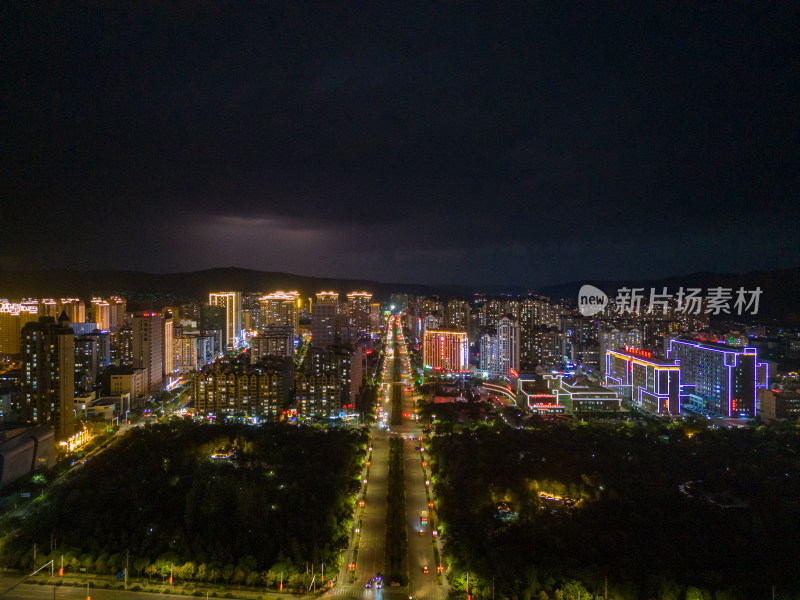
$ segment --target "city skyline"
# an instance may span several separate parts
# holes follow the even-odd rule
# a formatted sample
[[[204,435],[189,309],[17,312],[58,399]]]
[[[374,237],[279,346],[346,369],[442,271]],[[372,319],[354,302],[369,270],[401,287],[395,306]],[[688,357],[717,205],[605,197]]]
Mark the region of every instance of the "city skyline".
[[[234,265],[260,270],[430,284],[508,285],[519,281],[541,285],[584,279],[640,279],[701,271],[738,272],[798,267],[797,235],[780,233],[797,218],[800,90],[794,72],[798,8],[790,6],[705,8],[643,6],[627,9],[518,6],[273,5],[256,9],[211,6],[60,8],[7,4],[1,10],[7,61],[1,107],[9,119],[0,141],[12,151],[3,154],[5,231],[0,244],[0,270],[63,268],[179,272]],[[47,243],[30,243],[33,231]]]

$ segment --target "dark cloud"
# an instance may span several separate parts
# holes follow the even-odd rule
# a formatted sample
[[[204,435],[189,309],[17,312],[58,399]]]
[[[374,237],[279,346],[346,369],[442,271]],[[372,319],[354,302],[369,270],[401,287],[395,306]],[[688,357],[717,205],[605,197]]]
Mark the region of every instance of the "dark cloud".
[[[0,9],[4,63],[0,96],[4,224],[0,247],[0,268],[67,266],[168,271],[231,265],[305,273],[413,281],[540,284],[584,277],[638,277],[700,270],[738,271],[797,265],[797,235],[785,226],[799,217],[800,85],[796,76],[800,9],[793,5],[713,8],[660,6],[559,8],[529,4],[448,5],[289,3],[257,7],[214,4],[120,5],[111,7],[7,5]]]

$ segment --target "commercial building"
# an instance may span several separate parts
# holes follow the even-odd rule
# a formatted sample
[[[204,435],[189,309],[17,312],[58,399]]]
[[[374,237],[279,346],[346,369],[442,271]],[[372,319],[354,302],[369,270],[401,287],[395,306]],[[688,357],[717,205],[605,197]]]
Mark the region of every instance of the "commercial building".
[[[604,359],[605,383],[607,388],[615,390],[638,406],[653,413],[666,414],[679,414],[681,410],[680,392],[681,388],[680,368],[676,360],[661,359],[653,356],[652,352],[629,347],[616,350],[607,350]]]
[[[756,414],[756,401],[757,389],[767,386],[767,363],[758,363],[756,347],[735,347],[688,338],[679,338],[670,340],[667,356],[679,362],[682,392],[693,405],[726,417],[736,417],[753,418]]]
[[[425,330],[423,344],[423,357],[425,368],[442,373],[469,373],[467,332],[463,331],[437,330]]]
[[[110,367],[107,372],[109,395],[117,397],[128,394],[134,406],[137,407],[142,404],[141,399],[146,393],[146,370],[141,368],[128,367]]]
[[[225,309],[224,330],[224,337],[226,345],[235,347],[241,336],[242,327],[241,322],[241,313],[242,309],[240,292],[214,292],[209,294],[209,306],[220,306]]]
[[[23,413],[27,420],[52,426],[57,440],[66,439],[74,433],[73,400],[75,393],[74,379],[75,359],[74,334],[67,316],[63,311],[57,323],[53,317],[40,317],[37,322],[29,322],[23,328],[21,334],[22,381],[24,399]]]
[[[544,374],[543,378],[550,393],[555,396],[557,404],[576,414],[602,412],[612,412],[619,411],[621,407],[621,401],[617,392],[596,384],[584,378],[570,377],[566,378],[561,374]]]

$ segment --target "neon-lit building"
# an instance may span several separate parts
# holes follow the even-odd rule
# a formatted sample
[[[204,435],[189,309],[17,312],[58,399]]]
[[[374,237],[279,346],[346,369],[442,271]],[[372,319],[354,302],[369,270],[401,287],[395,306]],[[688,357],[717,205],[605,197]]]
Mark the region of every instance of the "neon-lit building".
[[[425,368],[444,373],[469,373],[468,354],[468,339],[467,332],[442,330],[426,330],[424,334],[423,353]]]
[[[561,373],[543,374],[543,380],[550,394],[555,396],[557,405],[564,406],[566,410],[574,413],[615,412],[620,410],[621,401],[617,392],[596,384],[583,378],[565,377]]]
[[[758,363],[756,347],[735,347],[688,338],[671,339],[667,354],[669,358],[676,359],[680,365],[681,393],[702,407],[726,417],[737,417],[754,418],[756,414],[756,400],[758,388],[766,387],[768,380],[767,363]]]
[[[607,388],[616,389],[633,403],[653,413],[666,414],[679,414],[681,409],[680,392],[681,375],[679,366],[676,360],[667,360],[653,357],[652,352],[626,346],[625,348],[617,350],[607,350],[605,356],[605,384]]]
[[[301,303],[299,292],[295,291],[286,292],[280,291],[276,291],[259,298],[261,317],[260,325],[263,332],[269,325],[291,326],[293,331],[293,337],[297,337],[299,333],[299,307]]]
[[[225,308],[225,327],[224,334],[227,346],[235,346],[239,338],[240,340],[242,327],[241,322],[241,292],[218,292],[209,294],[209,306],[220,306]]]

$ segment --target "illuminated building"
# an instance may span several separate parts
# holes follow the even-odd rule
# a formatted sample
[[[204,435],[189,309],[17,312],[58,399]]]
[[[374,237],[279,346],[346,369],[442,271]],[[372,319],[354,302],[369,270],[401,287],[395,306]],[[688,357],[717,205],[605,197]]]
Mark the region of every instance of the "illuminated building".
[[[40,299],[38,306],[38,312],[39,316],[48,316],[54,319],[58,319],[60,314],[58,310],[58,304],[56,300],[52,299]]]
[[[653,413],[666,414],[679,414],[681,410],[680,392],[681,388],[681,376],[680,369],[676,361],[657,358],[653,356],[652,352],[631,347],[627,347],[617,350],[607,350],[605,356],[605,386],[620,391],[633,403]]]
[[[495,334],[483,334],[480,339],[480,369],[486,376],[503,378],[508,377],[510,370],[519,371],[519,325],[513,318],[503,317],[498,320]]]
[[[97,323],[100,330],[115,331],[124,325],[126,303],[123,299],[116,297],[111,297],[107,299],[94,297],[91,302],[93,317],[93,321]]]
[[[456,299],[450,299],[446,306],[446,320],[445,327],[450,330],[463,331],[467,331],[470,309],[469,304],[466,300]]]
[[[84,302],[79,299],[71,298],[61,298],[58,304],[59,313],[63,311],[66,313],[72,323],[83,323],[86,321],[85,306]]]
[[[73,435],[74,423],[73,412],[75,355],[73,330],[69,327],[70,321],[63,312],[57,323],[52,317],[40,317],[37,322],[29,322],[21,330],[22,384],[25,399],[24,406],[25,417],[30,421],[53,426],[57,440],[65,439]]]
[[[192,371],[198,369],[198,359],[197,344],[195,339],[195,335],[183,335],[175,336],[172,341],[173,355],[173,364],[178,373],[184,374]]]
[[[92,390],[96,386],[100,360],[98,349],[98,339],[89,335],[82,335],[80,336],[75,336],[74,349],[75,347],[75,356],[74,367],[75,371],[74,378],[76,389],[84,392]]]
[[[227,346],[235,347],[238,341],[241,337],[241,292],[217,292],[209,294],[209,306],[220,306],[225,308],[225,317],[223,335]]]
[[[298,416],[307,417],[327,418],[337,414],[341,407],[341,390],[339,380],[333,375],[308,375],[298,372],[295,376],[295,404]]]
[[[38,321],[38,306],[4,302],[0,306],[0,355],[16,356],[20,354],[20,342],[21,330],[27,323]]]
[[[146,393],[146,369],[127,367],[110,367],[107,372],[109,394],[113,396],[117,396],[128,394],[134,400],[142,398]]]
[[[469,373],[468,354],[468,344],[467,333],[462,331],[436,330],[427,330],[424,335],[423,344],[423,356],[425,368],[444,373]]]
[[[313,346],[321,348],[327,348],[335,343],[337,330],[336,325],[337,314],[339,309],[338,298],[338,293],[332,291],[330,292],[320,292],[316,294],[316,300],[311,307],[311,342]]]
[[[600,366],[603,373],[605,373],[606,363],[606,352],[609,350],[615,350],[626,347],[638,349],[642,349],[642,335],[640,329],[633,327],[624,327],[620,328],[601,328],[598,333],[598,340],[600,348],[600,355],[602,358]]]
[[[704,408],[726,417],[755,417],[757,388],[767,385],[766,363],[758,363],[756,347],[735,347],[717,343],[709,343],[689,338],[671,339],[667,356],[679,362],[682,392],[694,406]]]
[[[261,360],[266,356],[270,356],[282,358],[293,357],[294,353],[294,345],[293,332],[291,326],[268,326],[265,330],[251,339],[250,363],[255,364]]]
[[[480,310],[480,325],[484,327],[495,327],[499,319],[505,315],[505,302],[499,299],[493,298],[484,302]]]
[[[358,292],[353,292],[347,294],[347,306],[348,326],[355,328],[358,336],[369,336],[370,332],[370,309],[372,298],[372,294],[366,291]]]
[[[163,380],[163,349],[164,319],[159,313],[142,313],[133,317],[131,324],[132,335],[133,367],[138,368],[144,368],[146,375],[145,387],[146,393],[152,393],[159,388]]]
[[[130,326],[125,326],[110,334],[110,363],[115,366],[133,366],[133,331]]]
[[[165,378],[169,378],[174,369],[173,356],[173,319],[170,315],[163,318],[162,348],[163,368],[163,374]]]
[[[297,337],[299,330],[299,315],[298,308],[300,301],[299,293],[295,291],[286,292],[278,291],[273,293],[265,295],[259,298],[261,317],[260,325],[262,331],[267,327],[272,325],[285,326],[292,326],[293,337]]]
[[[228,414],[240,414],[261,418],[278,419],[288,405],[289,391],[292,385],[291,373],[292,361],[288,359],[269,359],[254,366],[229,365],[219,364],[210,365],[201,371],[193,371],[191,375],[192,394],[195,408],[201,416],[213,415],[219,417]]]
[[[760,402],[760,409],[759,414],[766,419],[797,419],[800,415],[800,394],[797,390],[791,391],[784,391],[765,389],[759,390]]]
[[[620,411],[621,401],[617,392],[598,385],[583,378],[565,377],[559,373],[542,375],[550,394],[555,396],[557,404],[574,413],[611,412]]]

